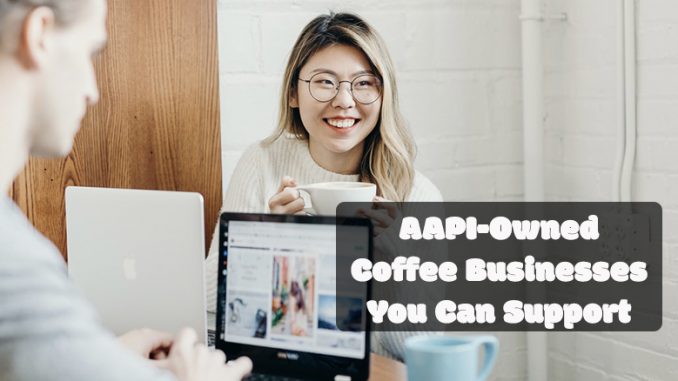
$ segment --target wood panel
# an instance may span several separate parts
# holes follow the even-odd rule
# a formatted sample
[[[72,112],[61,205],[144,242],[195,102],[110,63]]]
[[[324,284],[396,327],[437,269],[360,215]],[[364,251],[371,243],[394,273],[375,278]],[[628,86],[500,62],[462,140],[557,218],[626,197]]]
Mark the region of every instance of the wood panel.
[[[109,0],[108,30],[110,39],[107,48],[95,63],[101,97],[99,104],[90,109],[76,138],[73,150],[67,158],[53,160],[32,158],[24,171],[16,180],[10,193],[32,222],[66,254],[64,191],[67,185],[190,191],[201,193],[205,200],[206,243],[211,235],[221,203],[221,174],[216,25],[216,0]]]

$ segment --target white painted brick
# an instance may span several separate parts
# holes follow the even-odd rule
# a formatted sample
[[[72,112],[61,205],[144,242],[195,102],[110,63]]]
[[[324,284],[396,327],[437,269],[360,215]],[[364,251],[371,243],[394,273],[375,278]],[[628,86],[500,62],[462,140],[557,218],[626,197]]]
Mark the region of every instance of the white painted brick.
[[[616,159],[616,139],[612,137],[571,136],[565,136],[563,139],[563,163],[567,165],[576,166],[587,166],[593,168],[603,168],[612,169]]]
[[[399,90],[401,101],[401,110],[409,124],[415,137],[419,138],[425,136],[429,138],[435,138],[448,135],[475,135],[488,133],[489,127],[487,115],[488,105],[488,97],[483,76],[458,74],[437,76],[426,73],[408,73],[400,76]]]
[[[461,138],[457,139],[451,138],[447,138],[443,139],[421,141],[417,143],[417,155],[415,165],[420,169],[425,170],[447,168],[452,168],[456,166],[456,151],[458,148],[458,141],[466,141],[470,138]]]
[[[506,139],[502,141],[501,136],[494,136],[478,138],[466,141],[460,141],[456,150],[455,161],[455,166],[480,166],[490,164],[505,164],[521,162],[523,157],[514,154],[513,148],[520,143],[520,137],[518,134],[502,136]]]
[[[474,68],[518,68],[520,64],[520,53],[517,43],[520,39],[519,13],[517,8],[503,9],[488,9],[468,7],[461,7],[456,9],[442,10],[418,10],[407,13],[408,49],[407,65],[402,69],[412,70],[461,69]]]
[[[445,201],[491,201],[495,195],[495,169],[492,167],[474,167],[472,168],[462,168],[458,169],[433,171],[429,173],[430,179],[440,186],[441,192]]]
[[[648,136],[662,136],[670,135],[675,137],[676,125],[676,121],[678,121],[678,96],[676,99],[654,100],[639,99],[637,106],[637,110],[638,132]]]
[[[545,33],[543,44],[544,66],[548,70],[583,67],[591,68],[602,67],[612,67],[616,64],[617,58],[616,44],[612,42],[616,40],[616,32],[615,28],[586,30],[578,29],[572,26],[572,19],[565,22],[553,21],[545,27],[552,29],[554,33]]]
[[[678,244],[678,213],[675,209],[671,209],[664,206],[663,209],[663,236],[664,242],[668,242]],[[674,252],[676,256],[670,257],[673,258],[678,271],[678,247],[673,247]]]
[[[522,77],[520,71],[514,71],[496,75],[491,77],[488,84],[489,100],[490,127],[494,131],[500,132],[509,131],[522,131]]]
[[[668,186],[668,180],[666,175],[662,174],[635,172],[632,187],[632,197],[633,201],[653,201],[665,205],[669,197]]]
[[[672,223],[671,231],[667,226],[667,216],[665,212],[664,228],[663,231],[664,238],[663,251],[663,269],[664,279],[670,282],[678,283],[678,242],[675,238],[667,237],[667,235],[677,235],[672,231],[676,229],[676,225]],[[676,221],[675,211],[674,215],[670,218],[674,221]],[[667,234],[669,230],[673,234]]]
[[[544,10],[550,15],[557,15],[561,13],[567,13],[567,19],[566,23],[568,27],[577,31],[586,31],[592,33],[601,30],[612,29],[616,27],[616,19],[613,17],[619,4],[617,0],[598,0],[594,2],[586,0],[545,0]],[[559,21],[550,21],[545,24],[551,24],[558,25]]]
[[[265,13],[261,15],[262,55],[262,61],[261,63],[263,72],[269,74],[282,74],[289,58],[289,55],[298,36],[306,24],[318,15],[317,13],[299,11],[294,13]]]
[[[553,98],[545,100],[545,129],[548,131],[555,131],[568,134],[577,133],[589,135],[616,136],[618,128],[617,119],[617,107],[614,98],[600,99],[574,99]]]
[[[230,12],[218,12],[218,30],[220,74],[224,74],[230,72],[255,72],[259,70],[259,61],[260,41],[258,29],[258,21],[257,17],[247,12]]]
[[[527,377],[527,370],[525,364],[526,351],[510,351],[505,348],[505,340],[499,338],[500,342],[500,347],[495,366],[488,380],[500,381],[507,380],[525,380]],[[516,335],[524,336],[524,333],[513,333]]]
[[[558,358],[551,358],[549,363],[553,368],[549,367],[550,376],[549,380],[564,380],[591,381],[608,380],[607,373],[606,371],[590,366],[585,366],[580,363],[564,362]]]
[[[557,354],[549,353],[549,365],[548,369],[549,375],[548,381],[596,380],[615,381],[629,381],[630,379],[625,376],[612,375],[604,369],[599,369],[589,366],[584,366],[580,364],[565,360]]]
[[[408,45],[406,42],[406,11],[402,9],[390,11],[385,10],[360,12],[360,16],[364,18],[377,32],[385,42],[387,48],[396,68],[396,75],[407,66],[407,53]]]
[[[661,63],[674,62],[678,61],[678,44],[674,44],[678,39],[678,21],[674,24],[658,24],[651,23],[647,25],[640,25],[637,38],[637,53],[638,61],[642,63]]]
[[[494,140],[495,144],[493,153],[488,158],[489,160],[494,156],[498,163],[509,164],[523,164],[523,135],[522,131],[514,131],[506,134],[500,133],[496,133]]]
[[[523,178],[523,165],[518,166],[510,166],[498,169],[496,173],[496,180],[497,196],[524,195]]]
[[[555,164],[559,165],[564,163],[564,138],[562,134],[556,133],[548,130],[544,132],[544,157],[546,162]]]
[[[491,201],[498,202],[521,202],[526,200],[524,200],[524,196],[525,195],[522,194],[518,195],[498,195]]]
[[[570,197],[574,201],[601,201],[606,200],[606,188],[611,185],[607,182],[607,174],[603,170],[588,168],[578,168],[550,165],[547,167],[545,177],[546,191],[549,195]]]
[[[678,298],[675,297],[678,295],[678,283],[665,280],[663,283],[663,287],[662,291],[663,297],[663,316],[673,319],[678,319]]]
[[[638,96],[642,99],[671,99],[675,101],[678,97],[678,61],[673,63],[662,65],[638,65],[637,83],[638,81],[637,92]]]
[[[666,199],[660,202],[663,208],[672,207],[676,207],[678,204],[678,175],[676,172],[672,172],[664,175],[667,176],[668,186],[668,193]]]
[[[651,332],[601,332],[596,334],[603,339],[609,339],[609,340],[640,348],[645,348],[660,352],[665,354],[674,356],[678,355],[678,343],[675,341],[678,340],[678,321],[674,318],[668,317],[666,311],[666,305],[665,310],[662,327],[659,331]]]
[[[639,170],[660,171],[664,171],[678,173],[678,159],[676,156],[676,148],[678,148],[678,139],[672,139],[646,138],[640,137],[637,141],[635,168]]]
[[[576,344],[575,335],[571,332],[549,332],[547,335],[547,343],[549,351],[553,355],[555,355],[562,360],[567,361],[572,361],[574,357]]]
[[[556,195],[550,194],[547,190],[545,198],[545,201],[552,202],[568,202],[575,201],[573,197],[567,196]]]
[[[487,136],[477,137],[473,136],[467,137],[463,136],[440,139],[423,139],[418,144],[417,164],[424,168],[455,168],[471,166],[481,166],[489,164],[516,164],[522,162],[522,137],[520,133],[515,132],[507,135]]]
[[[221,92],[220,96],[221,106],[221,118],[222,126],[221,130],[222,150],[243,149],[250,144],[267,136],[274,131],[277,121],[277,104],[279,100],[279,83],[242,83],[230,82],[222,76],[221,81]]]
[[[577,98],[591,98],[615,100],[617,86],[616,79],[617,78],[615,69],[612,65],[611,67],[595,67],[591,68],[587,67],[546,70],[544,74],[544,94],[547,98],[554,97]]]
[[[642,0],[637,9],[637,17],[638,21],[641,25],[661,22],[662,23],[678,23],[678,13],[676,8],[676,4],[674,0]]]
[[[678,358],[649,349],[637,347],[609,339],[593,333],[576,333],[577,344],[575,351],[575,357],[578,363],[582,363],[602,370],[612,375],[661,380],[673,380],[678,378],[678,367],[674,367]]]

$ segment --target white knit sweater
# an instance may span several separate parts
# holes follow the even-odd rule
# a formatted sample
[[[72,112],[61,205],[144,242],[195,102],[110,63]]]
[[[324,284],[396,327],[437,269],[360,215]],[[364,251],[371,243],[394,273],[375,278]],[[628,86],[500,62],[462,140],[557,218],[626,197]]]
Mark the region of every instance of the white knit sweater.
[[[318,165],[311,156],[308,147],[308,142],[288,135],[283,135],[271,144],[265,146],[260,142],[249,147],[243,154],[234,171],[225,194],[222,211],[253,213],[269,213],[268,201],[277,191],[283,176],[292,176],[300,185],[320,182],[349,181],[358,181],[358,175],[344,175],[329,171]],[[217,222],[205,266],[207,305],[208,311],[215,311],[218,262],[218,224]],[[412,189],[406,201],[442,201],[442,197],[436,186],[428,179],[420,173],[416,172]],[[396,357],[401,357],[401,348],[389,352]],[[396,340],[400,345],[403,340]]]

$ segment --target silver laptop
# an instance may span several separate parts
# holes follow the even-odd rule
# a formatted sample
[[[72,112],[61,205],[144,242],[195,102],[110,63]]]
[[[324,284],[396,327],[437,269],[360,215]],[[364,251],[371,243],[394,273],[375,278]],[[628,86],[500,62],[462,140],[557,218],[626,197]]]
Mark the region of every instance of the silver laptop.
[[[78,187],[67,187],[66,192],[67,246],[69,276],[98,311],[104,325],[117,334],[145,327],[176,333],[182,327],[193,327],[202,341],[206,342],[206,323],[203,273],[204,243],[203,198],[199,193]]]

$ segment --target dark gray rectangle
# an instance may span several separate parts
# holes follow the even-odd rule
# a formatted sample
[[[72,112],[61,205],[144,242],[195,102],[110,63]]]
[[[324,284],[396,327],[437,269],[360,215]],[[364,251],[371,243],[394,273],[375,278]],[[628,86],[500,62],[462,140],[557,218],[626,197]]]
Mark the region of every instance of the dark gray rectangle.
[[[662,326],[662,211],[660,204],[647,202],[623,203],[558,202],[554,203],[476,202],[472,203],[345,203],[338,206],[337,215],[352,215],[361,207],[375,224],[372,259],[357,257],[351,230],[337,226],[337,298],[350,298],[366,283],[359,278],[370,278],[371,296],[366,305],[367,317],[375,330],[390,331],[656,331]],[[340,329],[355,329],[337,321]],[[404,280],[393,280],[398,275],[402,275]]]

